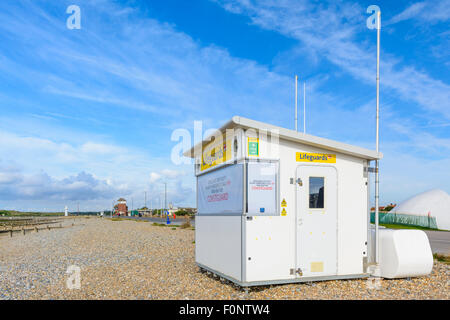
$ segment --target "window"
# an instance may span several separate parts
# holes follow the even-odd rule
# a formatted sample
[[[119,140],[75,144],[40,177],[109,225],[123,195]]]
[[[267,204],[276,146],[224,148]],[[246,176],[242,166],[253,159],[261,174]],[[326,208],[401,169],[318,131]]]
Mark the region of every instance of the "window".
[[[309,208],[312,209],[323,209],[324,207],[324,177],[309,177]]]

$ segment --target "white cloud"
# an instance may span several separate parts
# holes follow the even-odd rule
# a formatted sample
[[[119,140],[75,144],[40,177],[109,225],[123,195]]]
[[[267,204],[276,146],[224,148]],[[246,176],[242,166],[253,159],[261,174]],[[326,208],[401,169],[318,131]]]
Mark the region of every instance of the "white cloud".
[[[0,55],[0,69],[4,75],[16,81],[22,81],[30,92],[45,93],[50,100],[77,101],[76,121],[83,121],[85,109],[107,107],[108,111],[123,108],[149,112],[149,124],[161,128],[191,125],[194,119],[208,119],[211,127],[234,113],[291,127],[292,79],[254,61],[231,56],[227,50],[213,45],[205,47],[172,26],[140,16],[111,2],[82,2],[93,16],[99,14],[96,19],[90,20],[91,26],[78,33],[68,33],[61,24],[59,17],[52,16],[33,2],[27,7],[20,2],[4,2],[0,11],[0,31],[33,52],[33,60],[19,62],[13,57],[5,57],[7,50]],[[37,192],[32,186],[40,183],[48,186],[60,184],[64,190],[88,188],[86,180],[74,178],[72,182],[62,183],[68,177],[77,177],[80,172],[95,173],[95,179],[102,181],[109,187],[125,190],[127,185],[132,186],[129,197],[134,197],[135,203],[143,202],[144,189],[149,192],[149,197],[161,197],[161,181],[166,178],[169,184],[169,201],[193,200],[193,174],[185,175],[179,168],[169,169],[168,154],[151,155],[138,146],[142,141],[126,146],[119,145],[109,136],[92,135],[89,130],[74,132],[58,130],[53,126],[37,126],[23,117],[16,123],[0,123],[3,128],[10,128],[16,132],[0,132],[1,157],[8,160],[16,159],[25,168],[23,173],[5,171],[0,177],[2,182],[24,181],[23,192],[33,195]],[[365,28],[365,10],[358,5],[345,3],[315,5],[315,1],[278,1],[219,1],[228,11],[249,15],[253,23],[267,29],[276,31],[302,43],[292,51],[304,54],[305,48],[319,59],[325,58],[355,78],[374,85],[374,48],[354,39],[361,26]],[[368,127],[372,124],[373,109],[364,108],[327,93],[320,92],[322,79],[310,79],[308,87],[308,127],[320,128],[314,134],[337,138],[354,139],[354,144],[368,144]],[[400,65],[396,58],[383,53],[382,84],[383,93],[389,90],[406,101],[413,101],[421,104],[423,108],[442,114],[449,119],[449,85],[413,68]],[[420,139],[421,131],[415,136],[408,136],[407,141],[425,149],[427,143],[438,143],[445,148],[447,141],[430,135]],[[10,102],[1,107],[11,108],[27,99],[9,96]],[[387,121],[387,103],[383,101],[383,116]],[[44,105],[40,108],[56,114],[49,106]],[[149,140],[159,140],[162,136],[149,136]],[[115,20],[111,16],[123,15],[122,20]],[[340,129],[335,126],[337,116],[340,120]],[[21,130],[16,130],[18,122],[22,122]],[[66,117],[61,110],[58,118]],[[35,101],[28,101],[30,106],[34,106]],[[36,174],[42,169],[47,174]],[[153,119],[161,115],[164,120]],[[406,119],[396,119],[400,124]]]
[[[150,183],[154,183],[161,179],[161,175],[157,173],[153,172],[151,172],[150,175]]]
[[[356,4],[330,2],[325,5],[316,6],[308,1],[274,1],[254,2],[245,0],[219,0],[226,10],[231,4],[234,12],[238,12],[249,16],[253,23],[265,29],[276,31],[288,37],[299,40],[303,45],[349,73],[357,80],[362,80],[369,84],[374,84],[375,80],[374,73],[375,57],[373,48],[358,43],[355,39],[358,30],[364,25],[365,10]],[[433,78],[423,71],[419,71],[413,66],[403,66],[391,55],[383,54],[381,69],[382,87],[399,94],[404,101],[412,101],[417,103],[424,109],[437,112],[450,120],[450,110],[447,106],[450,99],[450,85]]]
[[[249,105],[257,105],[259,110],[277,119],[282,118],[272,106],[287,103],[289,90],[286,85],[290,81],[286,77],[272,72],[267,67],[259,65],[253,61],[230,56],[227,50],[213,45],[202,47],[192,38],[169,25],[128,12],[130,16],[127,23],[114,24],[114,33],[110,32],[109,19],[115,19],[114,12],[124,11],[121,6],[108,2],[108,10],[84,0],[83,6],[93,14],[98,13],[100,18],[92,21],[91,29],[96,33],[88,32],[79,37],[69,37],[66,29],[53,28],[59,24],[59,18],[48,15],[35,4],[31,4],[27,9],[30,19],[20,19],[16,13],[20,8],[6,4],[0,14],[0,30],[9,36],[22,40],[25,33],[31,38],[41,40],[28,42],[26,46],[37,52],[38,64],[18,64],[14,58],[0,55],[2,72],[25,83],[34,90],[53,95],[57,98],[70,98],[117,108],[128,108],[147,112],[163,117],[171,122],[182,122],[204,116],[205,107],[212,114],[222,117],[230,112],[239,113],[249,109]],[[59,72],[53,73],[46,70],[58,67]],[[42,18],[48,22],[42,23]]]
[[[111,155],[123,153],[127,152],[127,150],[123,148],[116,146],[99,143],[89,142],[87,142],[80,147],[81,152],[87,153],[91,154],[92,153],[96,154]]]
[[[391,18],[385,25],[394,24],[403,21],[413,19],[428,23],[437,23],[443,21],[448,21],[450,18],[450,0],[442,0],[438,1],[434,0],[436,1],[418,2],[413,4],[408,7],[400,13]]]
[[[150,175],[150,183],[155,183],[161,180],[175,180],[180,178],[185,175],[185,172],[168,169],[163,169],[160,173],[155,172],[151,172]]]
[[[165,169],[161,172],[164,177],[171,179],[175,179],[185,175],[185,173],[183,172],[177,171],[175,170]]]
[[[50,176],[43,171],[36,174],[25,174],[22,172],[18,172],[7,167],[0,167],[0,194],[3,201],[10,200],[39,200],[43,199],[52,200],[97,200],[110,199],[125,193],[126,195],[130,192],[126,186],[120,186],[108,184],[105,180],[98,179],[91,174],[83,172],[70,176],[59,179]]]

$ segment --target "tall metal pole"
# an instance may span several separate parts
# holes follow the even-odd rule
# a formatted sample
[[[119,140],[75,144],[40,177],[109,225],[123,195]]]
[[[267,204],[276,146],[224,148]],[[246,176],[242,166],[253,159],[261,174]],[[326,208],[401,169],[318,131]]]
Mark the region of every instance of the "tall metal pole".
[[[298,77],[299,76],[295,75],[295,131],[298,131]]]
[[[304,91],[303,94],[303,123],[304,135],[306,132],[306,82],[304,82],[303,91]]]
[[[164,206],[164,210],[167,210],[167,184],[165,181],[164,185],[165,183],[165,197]]]
[[[379,73],[380,59],[380,40],[381,18],[381,11],[378,11],[377,20],[377,65],[376,88],[376,148],[376,152],[379,153],[379,83],[380,77]],[[375,162],[375,232],[376,242],[375,263],[378,264],[379,262],[379,163],[378,158]]]

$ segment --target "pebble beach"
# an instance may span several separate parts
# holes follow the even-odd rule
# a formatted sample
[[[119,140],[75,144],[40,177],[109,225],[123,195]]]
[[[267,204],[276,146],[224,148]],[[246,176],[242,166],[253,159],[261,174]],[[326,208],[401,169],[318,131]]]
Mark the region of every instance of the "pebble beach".
[[[91,217],[89,218],[81,217],[65,221],[61,229],[44,230],[11,237],[4,235],[0,236],[0,300],[19,299],[144,299],[336,299],[450,299],[450,265],[435,261],[432,275],[418,278],[391,280],[382,280],[378,289],[371,289],[367,279],[331,281],[270,286],[253,288],[246,292],[227,281],[199,270],[194,261],[194,229],[188,228],[155,226],[149,222]],[[67,284],[68,277],[67,268],[73,265],[80,267],[81,289],[68,289]]]

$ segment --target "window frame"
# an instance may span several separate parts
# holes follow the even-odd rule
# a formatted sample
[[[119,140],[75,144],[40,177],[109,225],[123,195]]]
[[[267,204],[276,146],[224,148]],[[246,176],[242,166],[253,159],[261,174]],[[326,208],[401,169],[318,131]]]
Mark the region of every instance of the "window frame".
[[[326,198],[325,194],[326,188],[325,189],[326,183],[326,177],[324,176],[308,176],[308,190],[307,194],[308,198],[308,210],[325,210],[326,208]],[[320,208],[316,207],[314,208],[310,207],[311,203],[310,201],[311,191],[311,178],[322,178],[323,180],[323,186],[324,190],[323,195],[323,207]]]

